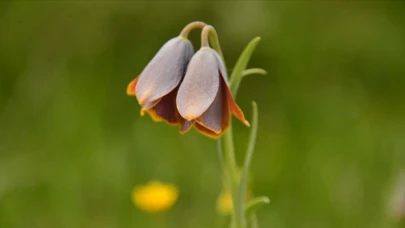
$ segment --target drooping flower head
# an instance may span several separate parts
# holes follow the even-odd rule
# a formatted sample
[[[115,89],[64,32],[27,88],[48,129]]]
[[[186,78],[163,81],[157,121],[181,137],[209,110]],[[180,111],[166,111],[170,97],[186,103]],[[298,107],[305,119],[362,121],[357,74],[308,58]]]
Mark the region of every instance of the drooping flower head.
[[[227,83],[227,77],[225,67],[221,58],[216,51],[208,46],[207,40],[191,59],[185,76],[177,94],[176,103],[179,113],[182,117],[190,122],[187,127],[179,129],[184,133],[189,130],[192,124],[200,132],[212,138],[218,138],[225,132],[229,125],[230,117],[230,112],[246,125],[249,126],[248,122],[245,118],[243,113],[232,96]],[[202,38],[204,39],[204,31],[206,30],[204,27]]]
[[[218,138],[225,132],[229,125],[230,115],[232,113],[245,124],[249,125],[245,118],[243,113],[234,100],[229,89],[227,82],[227,76],[224,64],[221,58],[215,50],[209,47],[208,42],[208,32],[214,27],[208,26],[202,22],[194,22],[185,27],[179,37],[175,37],[164,44],[138,77],[133,80],[127,87],[127,94],[135,96],[142,107],[141,114],[147,113],[156,121],[164,121],[170,124],[180,126],[180,132],[185,134],[193,125],[200,132],[213,138]],[[194,52],[192,44],[186,38],[191,28],[203,27],[202,38],[202,48],[193,56]]]
[[[142,116],[146,112],[156,121],[161,121],[163,120],[172,125],[178,125],[185,122],[178,113],[175,103],[175,99],[178,87],[185,74],[189,61],[194,53],[194,49],[192,43],[186,38],[189,30],[186,30],[186,34],[183,30],[180,36],[171,39],[164,44],[144,69],[139,76],[134,79],[127,87],[127,94],[135,96],[142,107],[141,114]],[[201,27],[206,24],[198,21],[190,24],[184,28]]]
[[[188,63],[194,52],[193,47],[190,41],[179,37],[171,39],[166,43],[163,46],[145,68],[140,75],[131,82],[128,87],[127,92],[130,95],[135,95],[139,103],[142,107],[141,112],[142,116],[146,111],[156,121],[164,120],[171,124],[176,124],[180,121],[175,106],[175,97],[177,90],[177,88],[184,75]]]

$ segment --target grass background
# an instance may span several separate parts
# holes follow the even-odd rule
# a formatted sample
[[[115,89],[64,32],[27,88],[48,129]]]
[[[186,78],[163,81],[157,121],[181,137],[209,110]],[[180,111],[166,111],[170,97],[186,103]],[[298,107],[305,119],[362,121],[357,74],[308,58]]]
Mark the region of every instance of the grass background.
[[[286,228],[361,227],[398,227],[390,202],[405,166],[405,4],[401,1],[322,2],[274,1],[157,1],[0,1],[0,227],[8,228],[133,227],[221,227],[225,221],[215,213],[215,200],[221,189],[221,180],[215,142],[193,131],[184,136],[179,135],[177,129],[164,124],[152,122],[149,117],[140,117],[137,101],[125,95],[126,83],[139,74],[163,43],[177,35],[186,24],[197,19],[211,24],[217,29],[225,57],[230,70],[247,42],[260,35],[262,39],[249,66],[266,68],[268,75],[247,78],[242,83],[237,101],[249,119],[251,115],[250,101],[255,100],[259,107],[259,133],[252,171],[253,192],[257,195],[268,195],[273,202],[257,214],[262,227]],[[171,211],[164,215],[148,215],[135,208],[130,199],[131,188],[153,178],[174,183],[180,188],[180,198]],[[238,161],[243,158],[249,130],[234,120]],[[199,45],[199,32],[193,32],[191,38],[197,49]]]

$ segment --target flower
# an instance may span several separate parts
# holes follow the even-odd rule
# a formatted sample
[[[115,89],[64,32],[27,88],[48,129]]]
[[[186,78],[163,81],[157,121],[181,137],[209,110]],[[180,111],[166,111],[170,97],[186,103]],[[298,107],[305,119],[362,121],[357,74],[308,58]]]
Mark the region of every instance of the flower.
[[[176,201],[178,197],[178,191],[177,187],[171,184],[164,183],[157,181],[152,181],[144,185],[135,187],[132,191],[132,200],[135,205],[140,209],[146,212],[151,213],[155,213],[162,212],[166,211],[171,208]]]
[[[245,118],[243,113],[234,100],[227,84],[227,77],[224,65],[216,51],[208,47],[203,46],[191,59],[185,76],[178,91],[176,99],[176,104],[180,115],[186,120],[191,121],[186,124],[187,127],[179,129],[183,133],[189,130],[192,125],[200,132],[212,138],[218,138],[224,133],[229,126],[230,114],[231,113],[246,125],[249,126],[248,122]]]
[[[217,199],[216,205],[216,209],[219,214],[224,215],[228,215],[232,213],[233,207],[233,202],[231,193],[228,188],[223,188]],[[252,197],[252,193],[249,191],[247,191],[245,197],[246,202],[248,202]]]
[[[163,45],[139,76],[130,82],[127,88],[127,94],[130,95],[135,96],[142,107],[141,114],[143,116],[145,112],[149,114],[154,121],[165,121],[170,124],[174,125],[178,125],[185,122],[178,113],[175,104],[175,99],[178,87],[183,78],[189,61],[194,53],[193,47],[190,41],[180,36],[171,39]]]
[[[233,209],[233,203],[231,193],[227,190],[223,190],[217,199],[216,208],[218,213],[223,215],[227,215],[231,213]]]

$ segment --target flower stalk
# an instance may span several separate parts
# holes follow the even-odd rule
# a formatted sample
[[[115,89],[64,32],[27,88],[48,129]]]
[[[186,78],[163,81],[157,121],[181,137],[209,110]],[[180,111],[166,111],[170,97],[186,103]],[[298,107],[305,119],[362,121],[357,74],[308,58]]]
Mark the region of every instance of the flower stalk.
[[[194,21],[196,22],[192,22],[185,26],[181,32],[179,36],[180,38],[187,39],[188,36],[191,30],[192,31],[193,29],[200,28],[204,28],[207,24],[203,22],[199,21]]]
[[[239,179],[238,171],[238,167],[235,156],[235,152],[233,138],[232,127],[232,123],[230,123],[230,126],[227,132],[223,135],[222,146],[224,153],[224,165],[228,179],[227,183],[232,195],[233,213],[232,211],[231,228],[242,228],[242,219],[239,213],[237,213],[240,209],[240,205],[237,204]]]
[[[243,167],[240,172],[235,155],[231,116],[234,116],[247,126],[251,126],[235,101],[235,97],[242,79],[249,75],[256,74],[266,74],[265,70],[258,68],[246,69],[251,56],[260,39],[259,37],[254,38],[246,47],[238,59],[234,67],[229,81],[224,57],[220,45],[217,32],[214,27],[203,22],[197,21],[185,26],[178,36],[171,39],[165,43],[139,75],[128,84],[127,95],[135,96],[142,108],[141,115],[148,113],[155,122],[164,121],[171,125],[178,126],[181,134],[186,133],[192,126],[201,133],[212,138],[218,139],[218,151],[220,163],[226,178],[226,186],[232,198],[231,223],[230,228],[246,228],[249,223],[252,228],[258,228],[255,212],[259,207],[270,202],[267,197],[257,197],[246,202],[247,185],[249,172],[257,133],[258,121],[257,105],[253,102],[253,113],[251,133]],[[177,197],[177,189],[160,183],[152,183],[147,186],[135,189],[133,195],[134,204],[144,210],[151,213],[167,210],[175,201]],[[190,32],[197,28],[202,29],[201,36],[201,49],[194,53],[193,45],[187,38]],[[170,196],[156,201],[157,197],[162,192]]]
[[[212,47],[220,56],[225,66],[225,61],[219,41],[217,33],[214,27],[210,25],[208,25],[203,28],[201,36],[201,46],[204,47],[209,47],[209,42],[210,42]]]
[[[250,219],[253,226],[258,227],[257,219],[255,215],[250,216],[246,216],[245,212],[246,208],[245,201],[245,196],[247,189],[247,179],[254,150],[255,142],[257,133],[258,123],[257,105],[253,101],[253,118],[251,134],[242,171],[242,175],[239,175],[237,162],[235,156],[235,151],[232,128],[232,122],[230,122],[228,131],[224,134],[223,139],[219,141],[221,150],[219,153],[223,153],[222,166],[224,167],[227,178],[227,184],[232,194],[232,200],[233,208],[230,227],[233,228],[246,228],[248,223],[247,219]],[[230,88],[234,97],[236,96],[241,80],[245,77],[252,74],[266,74],[265,70],[257,68],[251,69],[246,69],[251,56],[260,39],[257,37],[250,42],[241,55],[238,60],[231,75]],[[211,37],[216,46],[217,53],[222,53],[219,44],[217,35],[214,29],[209,29],[213,35]],[[268,203],[268,198],[265,196],[265,200],[261,200],[260,202]],[[208,29],[203,28],[203,31]]]
[[[238,192],[239,180],[238,167],[237,162],[235,157],[235,153],[232,130],[232,120],[230,120],[228,131],[223,135],[223,139],[219,140],[221,151],[218,152],[224,154],[219,156],[223,158],[223,162],[222,166],[226,175],[228,188],[231,192],[232,198],[232,203],[233,209],[230,227],[235,228],[243,228],[243,218],[241,218],[240,213],[236,213],[241,210],[241,205],[237,204],[238,200]],[[215,50],[220,56],[225,65],[225,61],[220,45],[217,33],[214,27],[210,25],[208,25],[203,28],[201,36],[201,48],[209,47],[209,42]]]

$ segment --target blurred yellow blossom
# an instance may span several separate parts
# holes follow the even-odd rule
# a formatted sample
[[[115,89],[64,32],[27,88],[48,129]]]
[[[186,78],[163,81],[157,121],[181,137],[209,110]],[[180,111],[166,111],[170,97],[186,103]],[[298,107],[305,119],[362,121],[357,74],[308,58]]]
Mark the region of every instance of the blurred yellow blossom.
[[[151,213],[155,213],[162,212],[166,211],[171,208],[176,201],[178,197],[178,191],[177,187],[172,184],[164,183],[157,181],[149,181],[146,185],[136,186],[132,191],[132,200],[135,205],[140,209],[146,212]]]
[[[221,191],[221,192],[217,199],[216,208],[218,213],[224,215],[228,215],[232,212],[233,208],[233,204],[231,192],[229,190],[225,189]],[[246,201],[247,201],[252,198],[252,193],[249,191],[247,191],[246,194]]]
[[[217,199],[217,212],[220,214],[227,215],[231,213],[233,206],[232,200],[232,196],[229,190],[223,190]]]

